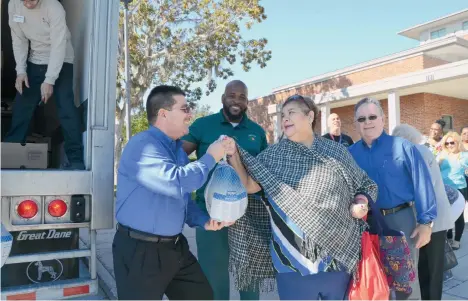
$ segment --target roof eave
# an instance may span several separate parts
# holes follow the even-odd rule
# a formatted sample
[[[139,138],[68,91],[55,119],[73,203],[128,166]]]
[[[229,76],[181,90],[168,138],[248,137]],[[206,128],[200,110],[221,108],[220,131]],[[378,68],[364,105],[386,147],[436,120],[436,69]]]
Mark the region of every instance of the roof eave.
[[[307,85],[321,82],[334,77],[359,71],[359,70],[371,68],[372,66],[382,64],[388,61],[399,59],[403,59],[406,57],[417,55],[426,51],[435,49],[453,44],[459,44],[465,47],[467,46],[467,41],[456,36],[452,36],[445,39],[433,41],[416,47],[393,54],[371,60],[334,71],[330,72],[293,84],[278,87],[273,89],[272,92],[275,93],[286,91]]]

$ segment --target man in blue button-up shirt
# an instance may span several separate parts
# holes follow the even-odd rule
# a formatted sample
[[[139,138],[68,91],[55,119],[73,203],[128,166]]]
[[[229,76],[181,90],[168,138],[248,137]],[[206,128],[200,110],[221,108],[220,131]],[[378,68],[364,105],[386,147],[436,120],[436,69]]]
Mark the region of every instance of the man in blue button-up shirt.
[[[351,153],[358,164],[378,186],[378,197],[376,203],[384,214],[385,221],[390,228],[404,232],[408,240],[415,265],[415,270],[417,271],[419,253],[418,249],[430,242],[432,223],[437,214],[435,194],[431,181],[430,173],[420,153],[412,143],[402,138],[387,135],[384,131],[384,116],[382,108],[377,100],[366,98],[355,104],[355,115],[356,127],[362,139],[349,148]],[[397,292],[396,295],[397,299],[421,299],[418,277],[416,274],[416,280],[411,285],[413,291],[410,296]]]
[[[186,101],[184,92],[177,87],[165,86],[158,86],[151,91],[148,97],[146,107],[150,129],[131,138],[123,152],[118,172],[116,207],[117,231],[113,244],[114,268],[119,299],[161,299],[165,293],[170,299],[213,299],[213,292],[196,259],[190,252],[186,238],[181,234],[185,223],[192,227],[203,228],[207,230],[219,230],[225,225],[212,220],[190,198],[191,192],[201,187],[207,179],[209,172],[224,155],[227,141],[211,143],[206,154],[197,161],[190,163],[179,138],[188,133],[188,125],[191,118],[190,109]]]

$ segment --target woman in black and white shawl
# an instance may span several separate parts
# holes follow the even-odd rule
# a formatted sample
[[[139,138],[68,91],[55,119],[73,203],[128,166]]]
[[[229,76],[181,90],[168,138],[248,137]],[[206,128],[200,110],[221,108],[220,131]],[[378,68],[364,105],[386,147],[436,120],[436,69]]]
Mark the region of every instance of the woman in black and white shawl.
[[[345,147],[333,141],[316,136],[313,132],[317,114],[317,108],[311,99],[296,95],[286,99],[282,109],[282,129],[286,138],[266,149],[255,158],[239,147],[232,146],[229,162],[237,171],[249,193],[258,192],[262,187],[268,195],[267,209],[271,216],[272,233],[270,249],[271,258],[275,269],[279,295],[281,299],[345,299],[350,277],[355,274],[361,253],[361,236],[367,225],[362,219],[367,213],[369,201],[374,201],[377,196],[377,186],[355,162]]]

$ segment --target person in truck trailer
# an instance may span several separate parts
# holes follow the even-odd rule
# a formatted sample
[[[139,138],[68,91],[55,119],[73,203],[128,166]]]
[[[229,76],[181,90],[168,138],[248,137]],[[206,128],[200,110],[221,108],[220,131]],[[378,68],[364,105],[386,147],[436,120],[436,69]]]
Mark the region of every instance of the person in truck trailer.
[[[11,127],[5,138],[5,142],[21,143],[25,142],[31,119],[37,106],[43,103],[46,104],[53,94],[55,98],[65,142],[65,150],[69,163],[64,169],[84,169],[83,158],[83,146],[81,138],[81,128],[78,110],[74,104],[73,81],[73,72],[74,52],[71,42],[71,35],[66,23],[66,13],[61,4],[56,0],[11,0],[8,7],[9,17],[17,75],[15,86],[18,92],[14,101]]]

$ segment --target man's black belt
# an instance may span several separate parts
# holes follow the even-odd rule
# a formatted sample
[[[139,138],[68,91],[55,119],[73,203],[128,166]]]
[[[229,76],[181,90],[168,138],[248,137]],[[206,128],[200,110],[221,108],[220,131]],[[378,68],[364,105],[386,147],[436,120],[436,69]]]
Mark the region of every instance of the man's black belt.
[[[405,203],[393,208],[387,209],[380,209],[381,214],[384,216],[388,215],[393,214],[406,208],[412,207],[413,206],[413,202],[409,202],[411,203]],[[373,214],[372,213],[372,211],[369,211],[369,215]]]
[[[161,236],[143,232],[141,231],[135,230],[133,229],[120,224],[117,224],[117,231],[121,232],[135,239],[136,239],[149,242],[162,243],[173,243],[175,244],[179,241],[180,237],[180,233],[179,235],[171,236]]]

